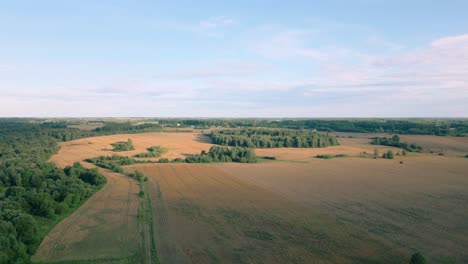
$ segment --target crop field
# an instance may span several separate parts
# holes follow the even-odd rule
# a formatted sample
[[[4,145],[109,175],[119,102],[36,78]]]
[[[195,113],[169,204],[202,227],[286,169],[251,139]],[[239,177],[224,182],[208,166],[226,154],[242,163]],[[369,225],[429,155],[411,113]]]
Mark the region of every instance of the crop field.
[[[400,255],[381,243],[338,223],[333,219],[319,211],[291,201],[276,193],[232,176],[216,165],[164,164],[129,165],[128,170],[137,169],[149,177],[155,223],[155,237],[158,242],[158,256],[162,263],[311,263],[351,263],[366,259],[400,259]]]
[[[262,187],[290,200],[328,214],[341,223],[385,244],[407,256],[414,252],[420,251],[431,257],[432,263],[466,263],[468,259],[466,248],[468,241],[468,164],[467,159],[428,156],[407,158],[403,164],[393,160],[378,160],[354,158],[327,160],[319,160],[306,164],[269,163],[244,166],[237,164],[226,164],[217,168],[239,180]]]
[[[169,151],[162,156],[170,159],[187,157],[186,155],[199,153],[203,150],[209,150],[210,146],[208,138],[198,133],[146,133],[142,134],[121,134],[115,135],[94,137],[75,140],[61,143],[59,152],[49,160],[55,163],[62,168],[75,162],[79,162],[89,158],[96,157],[102,155],[110,155],[117,154],[123,156],[133,156],[140,153],[147,152],[147,148],[151,146],[161,146],[167,148]],[[113,153],[111,144],[120,141],[127,141],[128,139],[132,140],[135,150]]]
[[[468,244],[468,226],[465,221],[468,217],[468,160],[461,155],[468,145],[464,138],[451,138],[410,136],[427,149],[422,153],[411,153],[407,156],[397,156],[392,160],[361,157],[362,153],[372,154],[376,147],[382,154],[385,150],[402,151],[398,148],[370,145],[368,138],[373,134],[347,134],[339,138],[340,145],[316,149],[288,148],[256,149],[257,156],[274,156],[277,160],[251,164],[138,164],[124,167],[126,171],[138,170],[148,177],[144,189],[149,202],[143,205],[143,199],[138,196],[141,186],[135,181],[123,175],[99,168],[109,183],[75,212],[56,226],[42,242],[33,260],[47,262],[90,261],[94,263],[157,263],[156,257],[160,263],[406,263],[412,253],[420,251],[435,263],[466,263],[468,258],[464,245]],[[117,153],[123,156],[132,156],[146,151],[148,147],[156,145],[169,149],[162,157],[175,158],[198,153],[211,147],[208,139],[199,133],[154,133],[117,135],[88,138],[62,143],[60,151],[50,160],[62,167],[97,156],[114,154],[110,144],[131,139],[136,150]],[[314,158],[318,154],[343,155],[345,157],[326,160]],[[449,155],[441,156],[428,150],[438,147]],[[149,216],[141,216],[142,205]],[[94,166],[83,162],[86,167]]]
[[[108,182],[105,187],[86,202],[70,216],[56,225],[43,241],[33,257],[33,261],[51,262],[77,260],[121,259],[132,257],[140,246],[140,237],[137,220],[139,201],[138,193],[139,189],[137,182],[125,176],[102,169],[99,170],[106,177]]]

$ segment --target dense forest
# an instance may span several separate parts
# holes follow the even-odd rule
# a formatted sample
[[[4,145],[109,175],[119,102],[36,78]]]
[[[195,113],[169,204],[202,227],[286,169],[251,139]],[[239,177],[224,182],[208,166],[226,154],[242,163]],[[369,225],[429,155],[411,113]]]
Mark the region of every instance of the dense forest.
[[[27,263],[42,239],[57,221],[77,208],[105,183],[105,178],[98,174],[96,170],[86,169],[78,163],[64,169],[58,169],[54,164],[46,162],[50,156],[58,150],[57,140],[80,138],[88,133],[59,127],[54,127],[49,124],[33,124],[26,122],[0,120],[0,263]]]
[[[468,136],[468,119],[433,119],[429,118],[425,119],[412,118],[408,119],[313,119],[255,119],[251,118],[235,119],[223,118],[225,119],[189,119],[175,118],[171,119],[145,119],[141,121],[146,123],[117,122],[113,121],[93,120],[104,124],[104,127],[99,127],[91,131],[86,131],[90,135],[99,135],[121,133],[160,132],[166,127],[176,127],[183,128],[192,127],[202,129],[207,129],[211,127],[240,128],[254,128],[258,127],[273,128],[281,128],[315,130],[325,132],[350,132],[373,133],[405,134],[420,135],[457,136]],[[71,125],[76,125],[83,121],[73,119],[65,121],[56,121],[44,123],[44,125],[53,128],[65,128]],[[25,120],[23,119],[13,119],[16,120]]]
[[[279,128],[302,129],[316,129],[317,131],[332,132],[351,132],[374,133],[407,134],[433,135],[444,136],[468,136],[468,119],[281,119],[277,120],[271,119],[154,119],[163,126],[174,126],[179,123],[182,127],[192,126],[196,128],[221,127],[231,128],[246,127],[260,127]]]
[[[306,148],[325,147],[338,145],[338,142],[335,136],[309,131],[302,130],[282,129],[249,128],[248,128],[247,129],[237,130],[225,130],[215,131],[209,134],[208,135],[215,144],[233,146],[263,148],[278,148],[285,147]]]
[[[95,132],[99,134],[105,134],[128,133],[132,133],[153,132],[159,132],[163,129],[162,128],[159,124],[153,123],[136,124],[136,125],[129,122],[117,123],[119,122],[106,122],[105,121],[104,126],[94,129],[94,133]]]
[[[382,137],[374,137],[370,143],[376,145],[380,145],[396,147],[401,148],[407,151],[412,152],[420,152],[422,151],[422,147],[412,143],[401,142],[399,137],[398,135],[394,135],[394,136],[390,138]]]

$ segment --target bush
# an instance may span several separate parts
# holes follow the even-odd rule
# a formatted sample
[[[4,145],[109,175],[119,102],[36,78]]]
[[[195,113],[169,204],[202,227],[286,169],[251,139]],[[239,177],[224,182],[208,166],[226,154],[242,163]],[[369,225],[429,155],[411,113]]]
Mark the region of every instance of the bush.
[[[135,157],[144,158],[159,157],[163,154],[167,152],[167,149],[163,147],[159,146],[152,146],[148,148],[147,149],[148,152],[135,155]]]
[[[394,157],[394,155],[392,151],[390,150],[389,150],[381,156],[383,157],[381,158],[389,159],[393,159]]]
[[[416,253],[414,254],[413,254],[410,260],[409,264],[423,264],[427,263],[425,258],[424,257],[421,253]]]
[[[316,158],[325,159],[332,159],[333,157],[332,155],[324,154],[320,154],[316,155]]]
[[[169,163],[169,159],[165,158],[160,158],[158,161],[158,163]]]
[[[113,149],[114,152],[127,151],[134,150],[134,147],[131,139],[127,139],[129,140],[126,142],[120,142],[112,143]]]
[[[380,145],[396,147],[401,148],[407,151],[412,152],[420,152],[422,151],[422,147],[412,143],[410,144],[404,142],[400,142],[400,138],[398,135],[394,135],[392,138],[378,137],[373,138],[371,142],[370,143],[374,145]]]

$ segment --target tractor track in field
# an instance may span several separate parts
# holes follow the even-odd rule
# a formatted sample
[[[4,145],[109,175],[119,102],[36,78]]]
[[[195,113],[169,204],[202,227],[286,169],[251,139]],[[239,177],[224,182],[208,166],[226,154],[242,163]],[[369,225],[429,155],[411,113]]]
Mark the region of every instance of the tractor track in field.
[[[156,229],[155,230],[158,235],[159,241],[157,244],[157,249],[159,257],[161,263],[177,263],[177,254],[175,245],[171,238],[169,220],[168,211],[163,193],[162,193],[158,179],[153,178],[148,182],[150,182],[156,192],[155,191],[154,203],[151,205],[154,206],[154,212],[157,212],[153,220]]]
[[[128,191],[127,206],[124,213],[122,237],[122,250],[125,255],[126,247],[126,243],[128,228],[128,217],[130,208],[132,201],[132,181],[128,179],[129,185]]]
[[[109,180],[108,185],[109,185],[108,187],[109,191],[107,193],[106,198],[104,204],[104,209],[107,209],[109,204],[110,198],[112,194],[113,186],[116,182],[116,180],[114,179],[112,179],[112,184]]]

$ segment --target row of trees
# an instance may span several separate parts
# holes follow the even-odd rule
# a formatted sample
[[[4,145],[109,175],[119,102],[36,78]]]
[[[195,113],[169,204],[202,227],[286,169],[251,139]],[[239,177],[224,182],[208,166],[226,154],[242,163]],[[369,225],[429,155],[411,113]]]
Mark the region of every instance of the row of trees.
[[[86,169],[78,163],[64,169],[57,168],[54,164],[47,162],[51,155],[58,150],[57,141],[71,135],[76,136],[81,133],[65,128],[44,126],[27,122],[12,120],[0,120],[0,263],[27,263],[45,234],[40,230],[46,230],[54,224],[57,218],[74,210],[94,193],[101,188],[105,182],[105,178],[98,174],[96,170]]]
[[[120,173],[139,180],[144,176],[140,173],[126,173],[122,166],[130,165],[138,163],[151,163],[151,161],[137,160],[131,157],[115,155],[110,156],[101,156],[94,158],[89,158],[84,161],[94,164],[99,167],[111,170],[115,172]]]
[[[185,162],[190,163],[200,163],[223,162],[232,162],[249,163],[253,163],[257,162],[257,158],[253,149],[249,148],[241,147],[234,147],[216,146],[212,146],[208,152],[202,150],[201,154],[197,155],[190,156],[185,159]]]
[[[394,136],[390,138],[382,137],[374,137],[370,143],[376,145],[380,145],[396,147],[401,148],[407,151],[412,152],[420,152],[422,151],[422,147],[412,143],[410,144],[403,142],[400,141],[400,137],[398,135],[394,135]]]
[[[282,129],[250,128],[246,129],[238,130],[225,130],[215,131],[209,134],[213,142],[213,143],[221,145],[246,147],[263,148],[278,148],[285,147],[306,148],[325,147],[339,145],[339,144],[335,136],[309,131],[300,130]]]
[[[162,128],[159,124],[153,123],[149,123],[139,124],[135,125],[129,122],[124,122],[120,123],[116,122],[104,122],[104,126],[94,129],[94,132],[96,132],[100,134],[104,134],[127,133],[131,133],[154,132],[158,132],[162,130]]]
[[[315,129],[319,131],[336,132],[351,132],[374,133],[410,134],[449,136],[459,136],[468,135],[468,120],[464,119],[284,119],[280,120],[266,119],[154,119],[164,126],[173,126],[178,123],[183,127],[192,126],[201,128],[214,127],[230,127],[228,128],[251,127],[286,128],[295,129]]]

